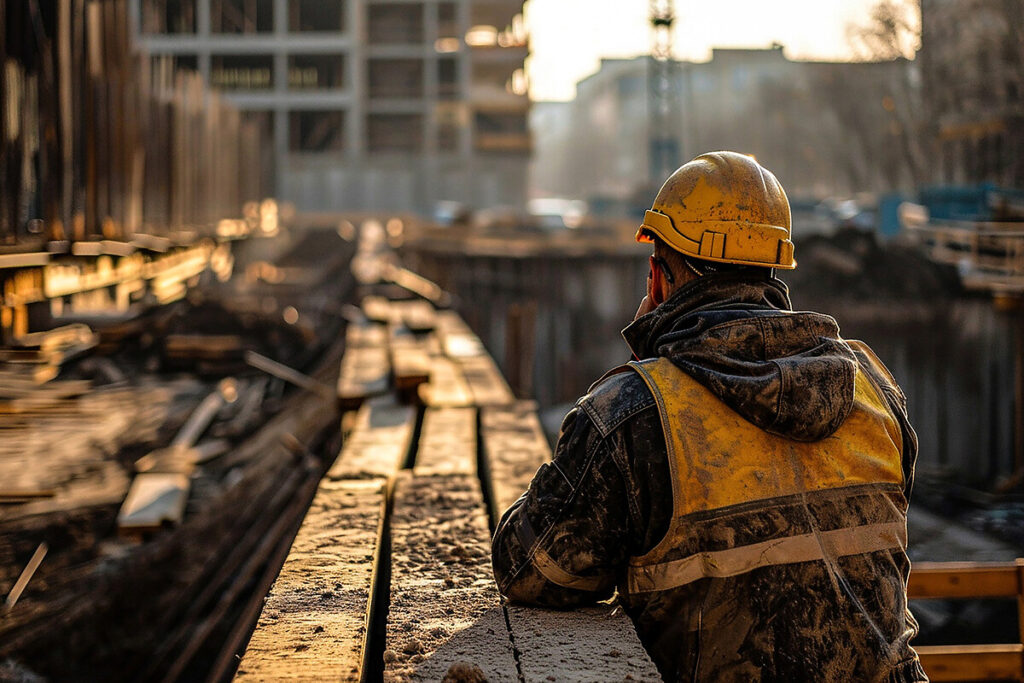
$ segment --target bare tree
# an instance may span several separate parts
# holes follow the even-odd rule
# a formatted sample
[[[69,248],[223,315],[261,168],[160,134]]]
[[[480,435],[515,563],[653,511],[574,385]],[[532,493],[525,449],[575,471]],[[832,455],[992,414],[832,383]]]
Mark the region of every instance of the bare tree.
[[[839,122],[847,150],[840,166],[848,172],[851,185],[856,188],[882,190],[914,187],[926,181],[928,172],[927,153],[932,138],[932,123],[922,99],[920,71],[913,58],[921,43],[921,23],[920,6],[916,0],[878,0],[864,22],[850,25],[847,32],[851,47],[861,63],[848,64],[820,70],[812,80],[811,87],[821,99],[821,106],[831,111]]]

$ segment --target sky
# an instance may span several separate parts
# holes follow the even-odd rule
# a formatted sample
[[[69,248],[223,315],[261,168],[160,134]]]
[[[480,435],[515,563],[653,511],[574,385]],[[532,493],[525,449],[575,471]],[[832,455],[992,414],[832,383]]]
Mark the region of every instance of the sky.
[[[711,58],[711,47],[769,47],[774,41],[785,45],[785,54],[792,59],[854,59],[846,27],[865,20],[876,0],[675,0],[674,57],[702,62]],[[600,57],[629,57],[650,53],[651,34],[647,21],[648,0],[527,0],[525,16],[531,37],[531,56],[526,66],[533,100],[569,100],[575,96],[575,83],[598,69]]]

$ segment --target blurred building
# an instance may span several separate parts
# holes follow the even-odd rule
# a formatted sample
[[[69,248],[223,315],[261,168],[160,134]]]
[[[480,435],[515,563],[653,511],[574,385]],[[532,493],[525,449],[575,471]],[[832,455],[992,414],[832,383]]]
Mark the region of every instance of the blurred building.
[[[776,173],[792,197],[814,198],[914,186],[914,159],[908,159],[904,138],[911,136],[910,126],[897,124],[901,116],[912,108],[916,98],[914,64],[904,59],[865,63],[800,62],[787,59],[780,44],[764,49],[714,49],[710,62],[673,62],[671,82],[678,107],[679,164],[702,152],[729,149],[752,154]],[[651,139],[648,116],[651,58],[646,56],[630,59],[604,59],[597,72],[578,83],[575,101],[534,104],[532,118],[536,149],[531,178],[532,193],[587,199],[596,210],[618,213],[649,202],[663,179],[649,178]]]
[[[922,24],[922,47],[919,54],[927,104],[935,123],[938,149],[935,181],[951,184],[969,184],[988,182],[1007,187],[1024,188],[1024,0],[921,0]]]
[[[152,55],[170,55],[178,66],[196,69],[251,117],[260,117],[272,133],[277,196],[295,201],[300,209],[314,211],[388,209],[430,213],[438,200],[458,201],[472,207],[523,206],[531,139],[527,124],[529,109],[523,65],[528,50],[520,0],[143,0],[131,3],[133,32],[140,48]]]

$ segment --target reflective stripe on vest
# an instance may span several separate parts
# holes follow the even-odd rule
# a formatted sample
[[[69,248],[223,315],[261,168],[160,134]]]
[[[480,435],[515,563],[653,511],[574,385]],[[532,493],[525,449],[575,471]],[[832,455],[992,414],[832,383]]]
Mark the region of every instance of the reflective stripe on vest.
[[[768,506],[783,497],[849,487],[864,490],[865,485],[879,484],[888,489],[903,484],[901,430],[879,391],[860,369],[855,376],[854,405],[849,416],[834,434],[816,443],[798,442],[765,432],[736,413],[712,393],[665,358],[629,364],[642,377],[656,399],[662,423],[673,484],[673,517],[665,537],[646,555],[631,559],[627,580],[629,591],[642,592],[675,588],[702,578],[735,576],[762,567],[853,555],[906,546],[905,515],[888,515],[877,523],[764,540],[760,543],[695,554],[681,558],[672,556],[689,516],[699,513],[703,517],[734,505],[762,501]]]

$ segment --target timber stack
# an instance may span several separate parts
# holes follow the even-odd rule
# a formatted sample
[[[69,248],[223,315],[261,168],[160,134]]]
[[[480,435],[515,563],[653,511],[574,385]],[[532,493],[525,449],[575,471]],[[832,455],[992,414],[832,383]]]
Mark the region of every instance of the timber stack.
[[[342,420],[344,443],[319,486],[244,653],[225,650],[214,669],[214,681],[233,669],[235,655],[242,657],[235,677],[244,680],[522,681],[546,679],[557,672],[559,679],[596,681],[661,680],[624,613],[608,604],[567,612],[517,607],[501,603],[490,569],[490,534],[501,513],[516,500],[551,453],[533,402],[518,400],[478,338],[455,311],[445,308],[450,299],[434,287],[415,287],[418,297],[395,282],[415,282],[385,257],[376,280],[364,283],[359,315],[349,323],[338,382],[338,399],[347,410]],[[366,260],[379,250],[365,238],[356,259]]]

